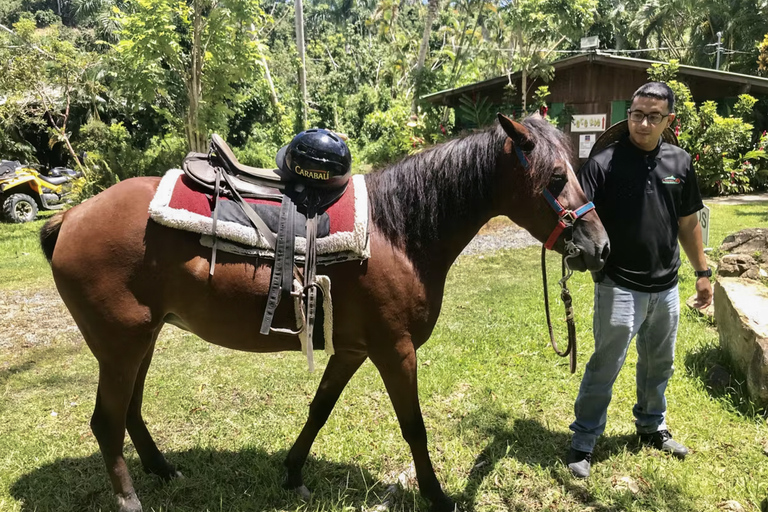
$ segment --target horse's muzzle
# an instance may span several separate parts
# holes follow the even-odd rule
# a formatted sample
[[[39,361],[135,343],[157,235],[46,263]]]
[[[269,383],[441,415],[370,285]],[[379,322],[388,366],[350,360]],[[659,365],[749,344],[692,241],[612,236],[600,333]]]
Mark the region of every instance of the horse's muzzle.
[[[567,263],[568,267],[575,271],[587,271],[595,272],[601,270],[605,264],[610,251],[610,246],[607,240],[596,243],[590,240],[586,240],[584,244],[579,243],[575,244],[579,251],[577,255],[568,258]]]

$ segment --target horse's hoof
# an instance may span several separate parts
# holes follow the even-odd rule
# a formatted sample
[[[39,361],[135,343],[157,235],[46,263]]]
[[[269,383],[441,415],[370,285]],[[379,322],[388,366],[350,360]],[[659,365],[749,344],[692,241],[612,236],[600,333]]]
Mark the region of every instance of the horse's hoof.
[[[294,489],[294,493],[295,491],[303,500],[308,501],[309,501],[311,497],[311,493],[308,488],[304,485],[301,485],[301,486]]]
[[[117,494],[116,497],[118,508],[118,512],[143,512],[142,506],[135,492],[131,492],[124,495],[120,494]]]

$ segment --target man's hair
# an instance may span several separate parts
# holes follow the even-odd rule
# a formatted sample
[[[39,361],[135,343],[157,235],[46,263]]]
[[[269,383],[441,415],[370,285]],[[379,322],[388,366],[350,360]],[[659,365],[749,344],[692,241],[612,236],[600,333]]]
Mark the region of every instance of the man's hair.
[[[635,97],[647,97],[662,100],[667,100],[669,111],[670,113],[674,112],[674,103],[675,101],[673,92],[669,86],[660,82],[650,82],[643,85],[635,91],[630,102],[634,102]]]

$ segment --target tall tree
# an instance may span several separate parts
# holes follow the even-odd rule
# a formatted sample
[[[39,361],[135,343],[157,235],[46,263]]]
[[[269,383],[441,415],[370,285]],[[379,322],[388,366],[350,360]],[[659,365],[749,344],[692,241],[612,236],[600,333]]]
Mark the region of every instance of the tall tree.
[[[416,114],[418,110],[418,105],[417,100],[422,91],[421,85],[423,81],[422,76],[427,54],[429,48],[432,26],[439,8],[440,0],[428,0],[427,15],[425,21],[418,58],[414,74],[416,78],[412,104],[412,113]]]
[[[226,127],[227,103],[234,98],[238,84],[245,79],[257,79],[254,63],[261,59],[262,48],[254,33],[255,28],[261,26],[263,14],[256,0],[189,0],[185,2],[170,0],[131,0],[119,15],[121,39],[116,48],[124,72],[120,76],[123,86],[136,100],[152,103],[173,124],[180,116],[184,119],[183,128],[191,151],[204,151],[208,132],[214,128],[222,130]]]

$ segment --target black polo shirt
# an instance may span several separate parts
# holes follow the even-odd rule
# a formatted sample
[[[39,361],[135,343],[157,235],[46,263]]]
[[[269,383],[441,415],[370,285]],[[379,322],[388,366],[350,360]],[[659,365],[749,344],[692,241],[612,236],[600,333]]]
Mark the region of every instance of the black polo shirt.
[[[627,135],[587,161],[580,170],[579,179],[587,197],[592,200],[609,237],[611,249],[604,271],[617,284],[636,291],[655,293],[669,289],[677,284],[680,263],[678,240],[678,219],[695,213],[703,207],[695,173],[688,153],[676,146],[661,141],[653,151],[647,152],[634,145]]]

